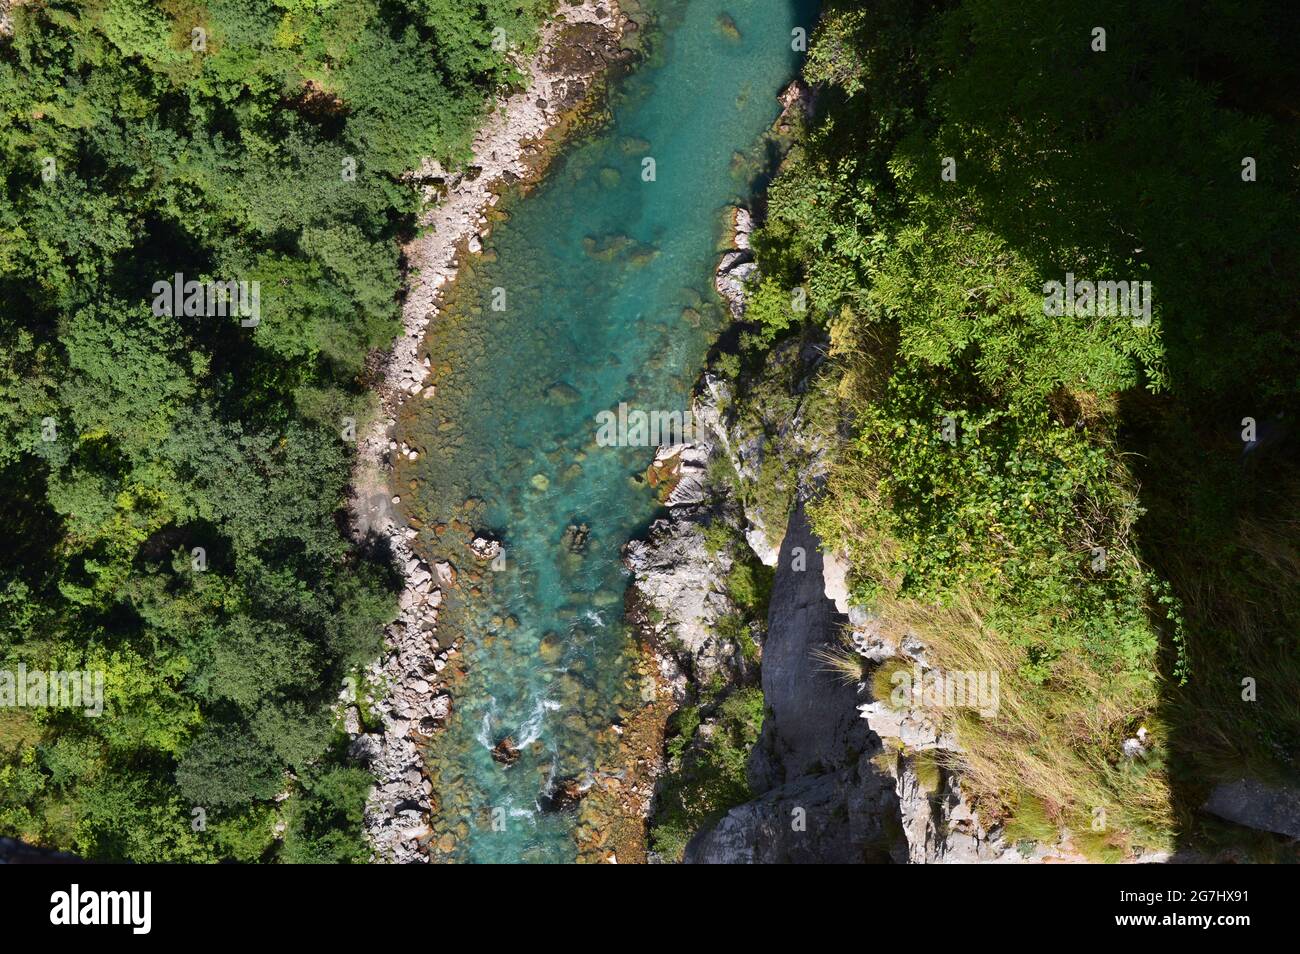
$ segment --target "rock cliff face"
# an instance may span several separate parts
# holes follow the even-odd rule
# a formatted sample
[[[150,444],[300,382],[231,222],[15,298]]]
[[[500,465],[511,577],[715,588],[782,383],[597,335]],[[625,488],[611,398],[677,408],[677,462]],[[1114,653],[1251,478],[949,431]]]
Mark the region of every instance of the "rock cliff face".
[[[811,384],[826,353],[823,340],[786,341],[739,385],[710,373],[704,376],[692,411],[702,437],[690,450],[699,473],[720,460],[734,476],[722,499],[693,492],[689,505],[672,507],[669,518],[655,522],[646,540],[630,543],[626,553],[637,601],[645,610],[642,628],[660,647],[660,667],[679,704],[719,675],[737,685],[753,671],[715,631],[715,623],[732,609],[723,585],[733,563],[726,550],[711,555],[704,544],[704,523],[721,520],[739,531],[761,562],[775,569],[761,660],[761,684],[767,711],[759,740],[750,754],[747,776],[753,797],[692,838],[684,856],[687,863],[874,862],[907,859],[894,778],[875,765],[883,747],[857,711],[858,691],[829,672],[815,654],[837,642],[849,619],[826,594],[843,590],[844,568],[832,560],[827,575],[819,543],[809,524],[802,501],[815,492],[826,471],[833,440],[810,421],[818,417]],[[734,217],[735,239],[718,267],[717,286],[737,318],[743,315],[745,286],[756,275],[747,246],[751,217],[741,210]],[[661,450],[663,458],[682,449]]]
[[[754,790],[763,791],[793,778],[853,760],[863,751],[876,749],[865,721],[858,717],[856,688],[837,679],[818,659],[818,653],[834,646],[848,620],[826,596],[820,543],[810,526],[801,502],[790,517],[777,564],[771,600],[762,671],[762,686],[769,715],[750,760],[749,777]]]
[[[866,682],[848,683],[827,669],[820,653],[850,644],[869,663],[908,657],[923,666],[925,648],[913,638],[891,646],[878,636],[877,620],[847,602],[844,561],[824,553],[808,521],[802,501],[796,501],[777,558],[762,657],[761,682],[767,712],[760,737],[749,758],[748,781],[755,798],[728,811],[716,824],[698,833],[686,849],[686,863],[847,863],[862,862],[937,863],[1006,862],[1067,857],[1061,852],[1040,847],[1024,857],[981,823],[962,791],[959,774],[934,766],[923,781],[919,761],[928,757],[930,766],[960,753],[956,743],[921,713],[870,699]],[[672,587],[648,588],[662,597],[714,579],[719,572],[697,548],[665,545],[692,539],[690,514],[674,514],[672,535],[641,546],[637,575],[676,580]],[[709,660],[710,615],[693,616],[699,635],[693,647]]]
[[[726,554],[711,557],[705,544],[700,511],[690,508],[673,509],[669,519],[658,520],[652,525],[646,540],[631,542],[625,550],[625,563],[634,575],[636,592],[642,604],[650,609],[653,617],[642,621],[641,631],[664,650],[657,654],[659,670],[679,706],[688,697],[689,683],[707,684],[718,671],[734,675],[739,662],[730,643],[718,637],[715,623],[734,608],[724,593],[724,580],[732,565]]]
[[[1300,838],[1300,790],[1261,782],[1253,779],[1241,779],[1216,785],[1203,809],[1223,819],[1258,830],[1282,834],[1292,838]]]
[[[875,763],[894,780],[908,863],[1011,862],[1065,856],[1041,845],[1027,856],[1012,850],[996,830],[990,831],[981,823],[962,790],[960,775],[944,766],[960,759],[960,746],[928,713],[913,707],[900,707],[885,699],[863,700],[856,708],[885,746],[885,753]],[[896,643],[881,636],[880,620],[856,606],[849,610],[851,629],[848,642],[864,660],[877,663],[898,659],[926,671],[925,646],[910,634]],[[833,574],[828,577],[828,596],[840,586]],[[858,687],[860,697],[869,695],[861,683]],[[922,781],[922,762],[927,766],[926,781]]]
[[[733,237],[732,248],[726,252],[717,267],[715,277],[715,287],[727,304],[733,319],[740,320],[744,315],[746,287],[757,271],[749,241],[753,228],[753,221],[750,211],[738,207],[733,213],[732,226]]]
[[[760,739],[750,755],[749,784],[758,797],[728,812],[716,825],[696,835],[686,850],[687,863],[886,862],[899,848],[898,808],[893,779],[881,772],[871,760],[881,752],[880,744],[856,710],[856,688],[842,683],[819,662],[815,652],[833,644],[847,620],[826,597],[819,546],[800,503],[791,515],[777,561],[762,663],[762,685],[767,712]]]

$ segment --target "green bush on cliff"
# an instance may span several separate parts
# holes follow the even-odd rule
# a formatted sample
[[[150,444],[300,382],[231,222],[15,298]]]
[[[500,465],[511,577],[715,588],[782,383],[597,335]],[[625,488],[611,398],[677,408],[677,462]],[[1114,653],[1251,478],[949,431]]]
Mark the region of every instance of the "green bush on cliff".
[[[675,714],[669,728],[668,752],[670,757],[669,769],[660,779],[655,813],[650,822],[650,848],[667,861],[680,861],[690,838],[731,808],[748,800],[751,793],[746,777],[747,758],[761,730],[765,710],[761,690],[756,687],[741,687],[731,692],[716,708],[709,720],[706,735],[700,735],[701,720],[700,709],[687,706]]]

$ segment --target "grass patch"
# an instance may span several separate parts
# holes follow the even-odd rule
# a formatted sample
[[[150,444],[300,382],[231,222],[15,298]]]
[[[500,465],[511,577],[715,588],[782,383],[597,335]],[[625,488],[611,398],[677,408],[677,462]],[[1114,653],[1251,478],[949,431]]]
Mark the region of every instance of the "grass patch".
[[[918,751],[913,758],[912,763],[913,771],[922,790],[929,795],[937,794],[942,788],[943,782],[942,768],[939,757],[933,749]]]
[[[871,690],[874,699],[897,711],[905,709],[907,705],[900,705],[895,701],[894,692],[897,687],[894,677],[899,673],[907,673],[910,680],[914,667],[913,662],[900,658],[892,658],[881,663],[871,672]]]
[[[855,685],[866,680],[871,664],[849,646],[841,644],[819,647],[813,650],[812,655],[821,665],[822,670],[829,673],[845,685]]]
[[[1053,819],[1043,801],[1033,796],[1024,796],[1014,808],[1004,827],[1004,833],[1007,839],[1013,843],[1026,842],[1053,844],[1059,839],[1060,827]]]
[[[30,713],[18,708],[0,708],[0,751],[14,751],[25,746],[34,745],[41,739],[43,731],[33,718]]]
[[[1171,613],[1162,591],[1132,550],[1131,529],[1138,512],[1128,478],[1103,432],[1059,428],[1048,417],[985,422],[981,448],[956,453],[922,440],[860,441],[835,468],[827,497],[812,508],[813,523],[826,544],[848,550],[855,568],[857,602],[871,605],[882,621],[882,636],[898,645],[911,635],[926,645],[927,666],[942,672],[997,673],[999,681],[997,712],[985,718],[968,709],[931,712],[961,745],[963,786],[995,814],[1010,815],[1012,807],[1050,802],[1070,828],[1084,830],[1098,808],[1109,818],[1114,843],[1168,848],[1173,834],[1165,727],[1160,717],[1159,638],[1152,621]],[[912,665],[894,658],[872,672],[874,698],[894,708],[894,676]],[[1144,760],[1124,758],[1121,745],[1141,725],[1147,728],[1153,749]],[[1107,553],[1105,573],[1094,573],[1087,557],[1100,545]],[[881,417],[868,427],[886,428]]]

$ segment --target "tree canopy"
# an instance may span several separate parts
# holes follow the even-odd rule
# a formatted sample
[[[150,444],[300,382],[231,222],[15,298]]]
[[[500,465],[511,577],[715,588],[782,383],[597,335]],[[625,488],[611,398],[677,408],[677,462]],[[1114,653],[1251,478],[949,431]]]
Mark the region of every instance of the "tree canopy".
[[[400,239],[412,229],[417,196],[401,175],[427,157],[462,162],[490,94],[517,78],[506,48],[529,46],[548,4],[538,2],[415,0],[40,0],[11,7],[13,33],[0,41],[0,532],[12,545],[0,551],[0,665],[106,672],[106,710],[100,717],[62,709],[13,709],[0,713],[0,831],[100,858],[142,860],[366,860],[359,825],[369,777],[342,765],[334,704],[345,677],[376,655],[395,604],[387,569],[361,559],[338,532],[353,447],[341,438],[344,417],[365,418],[371,406],[359,379],[367,353],[388,344],[399,327]],[[185,282],[257,284],[259,315],[159,313],[152,287],[179,274]]]

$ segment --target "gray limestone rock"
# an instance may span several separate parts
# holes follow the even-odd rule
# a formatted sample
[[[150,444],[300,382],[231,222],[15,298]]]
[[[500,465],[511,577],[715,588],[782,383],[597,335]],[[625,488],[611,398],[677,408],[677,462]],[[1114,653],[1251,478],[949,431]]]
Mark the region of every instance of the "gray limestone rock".
[[[698,833],[687,846],[684,862],[697,864],[788,863],[876,863],[889,861],[898,839],[890,819],[898,813],[891,786],[883,783],[866,755],[856,764],[832,773],[797,778],[729,811],[717,824]]]
[[[731,810],[714,825],[698,833],[686,850],[687,863],[813,862],[832,863],[883,861],[906,856],[893,777],[879,771],[871,758],[879,752],[879,742],[856,712],[857,690],[836,680],[813,653],[835,641],[846,619],[826,597],[819,543],[800,504],[791,516],[781,548],[773,585],[762,665],[762,685],[767,711],[761,735],[749,758],[749,782],[758,797]]]
[[[703,528],[688,512],[680,509],[653,524],[646,540],[632,541],[624,550],[625,563],[633,575],[635,588],[642,602],[657,615],[647,623],[655,634],[691,672],[697,681],[706,682],[720,669],[732,663],[733,648],[729,641],[719,638],[715,632],[717,620],[735,609],[725,594],[725,577],[731,567],[731,560],[723,554],[713,558],[705,547]],[[676,673],[679,682],[685,675]]]
[[[823,558],[801,503],[791,516],[781,548],[770,601],[768,637],[762,664],[762,689],[769,714],[749,765],[750,785],[758,792],[825,767],[843,765],[876,744],[867,725],[857,714],[857,688],[845,684],[816,657],[817,651],[834,645],[847,620],[824,595]]]
[[[1300,789],[1268,784],[1252,779],[1243,778],[1233,782],[1221,783],[1214,788],[1204,806],[1204,810],[1221,818],[1254,829],[1282,834],[1300,839]]]

